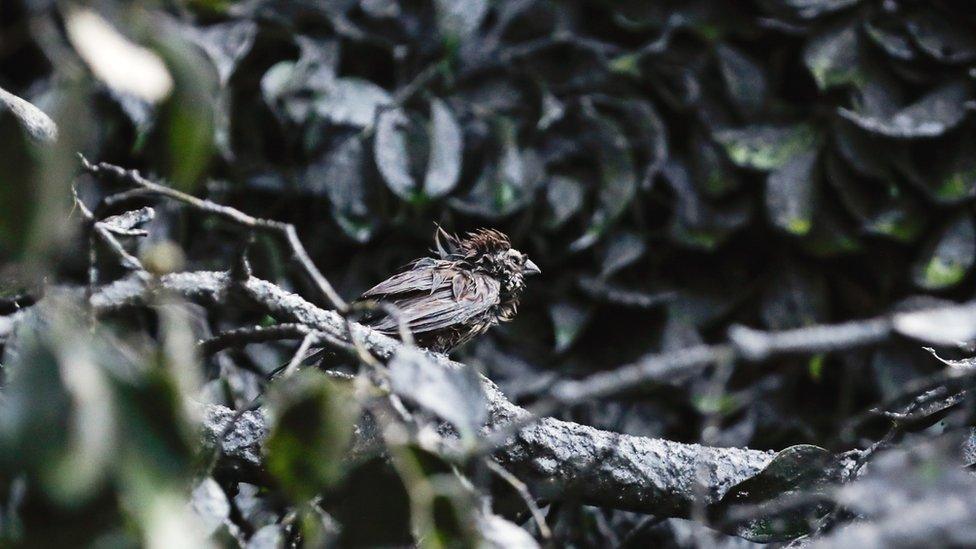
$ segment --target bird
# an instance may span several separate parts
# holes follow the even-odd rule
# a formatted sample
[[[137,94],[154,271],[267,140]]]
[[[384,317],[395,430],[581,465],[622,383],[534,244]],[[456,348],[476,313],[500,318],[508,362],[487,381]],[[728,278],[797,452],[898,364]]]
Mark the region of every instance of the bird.
[[[402,322],[412,335],[416,345],[436,352],[449,353],[498,324],[510,321],[516,316],[520,297],[524,290],[526,277],[540,274],[541,270],[527,255],[513,248],[509,237],[496,229],[482,228],[468,233],[462,237],[450,234],[437,224],[433,239],[432,256],[419,258],[407,264],[398,272],[363,293],[358,302],[383,302],[394,305],[397,315],[377,308],[371,317],[364,318],[364,324],[384,334],[398,339]]]

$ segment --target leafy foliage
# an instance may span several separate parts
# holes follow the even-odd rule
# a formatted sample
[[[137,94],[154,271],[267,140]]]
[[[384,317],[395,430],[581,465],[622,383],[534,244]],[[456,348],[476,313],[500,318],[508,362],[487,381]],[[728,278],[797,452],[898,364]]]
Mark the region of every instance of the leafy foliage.
[[[195,341],[243,324],[274,326],[280,319],[179,304],[185,315],[167,325],[164,302],[88,326],[79,291],[44,312],[20,310],[41,298],[41,281],[86,285],[94,272],[104,283],[124,274],[99,242],[70,205],[76,153],[141,169],[177,188],[261,216],[295,224],[313,259],[343,296],[353,297],[428,249],[434,222],[458,232],[488,225],[504,231],[543,268],[542,279],[530,281],[518,318],[459,352],[518,402],[543,399],[554,378],[590,375],[658,353],[721,340],[736,323],[775,331],[901,311],[891,319],[897,332],[947,349],[947,365],[904,341],[848,353],[795,357],[649,382],[626,395],[562,411],[567,419],[622,432],[716,445],[784,450],[768,470],[729,492],[715,512],[813,490],[820,500],[780,519],[713,523],[742,536],[771,541],[821,531],[822,505],[838,502],[879,522],[895,522],[898,509],[862,509],[885,490],[825,492],[834,475],[796,483],[777,467],[811,474],[838,464],[797,458],[788,450],[838,453],[880,441],[898,413],[907,425],[955,429],[973,424],[966,374],[940,389],[947,406],[912,405],[913,391],[960,363],[958,343],[974,340],[972,315],[917,313],[920,304],[973,299],[976,246],[976,127],[973,122],[976,19],[966,1],[821,0],[557,2],[550,0],[426,0],[99,2],[93,6],[125,47],[86,53],[97,41],[71,30],[80,12],[52,3],[20,0],[0,10],[0,314],[4,349],[0,398],[0,540],[36,534],[52,516],[61,526],[49,543],[159,540],[177,545],[191,488],[216,518],[200,527],[215,539],[336,541],[367,545],[417,542],[431,546],[496,539],[499,546],[524,541],[522,514],[484,506],[491,487],[464,463],[396,439],[391,463],[341,461],[362,425],[360,405],[380,399],[359,386],[308,375],[274,382],[266,478],[241,481],[222,476],[195,439],[187,398],[245,408],[264,394],[265,374],[291,359],[293,346],[271,342],[198,357]],[[310,297],[316,290],[295,273],[285,248],[212,217],[190,215],[161,201],[137,196],[98,211],[99,219],[152,206],[153,214],[113,229],[128,250],[159,274],[178,266],[227,270],[246,246],[254,273]],[[407,401],[402,412],[445,421],[472,444],[488,410],[474,372],[428,372],[420,358],[405,353],[392,359],[386,382]],[[548,509],[560,544],[679,543],[681,525],[643,528],[632,513],[580,506],[570,499]],[[124,55],[136,55],[171,78],[171,86],[143,92],[153,73],[106,74]],[[78,193],[89,207],[118,190],[117,183],[78,178]],[[870,483],[895,486],[912,464],[900,463],[872,474]],[[932,458],[940,484],[956,478],[952,459]],[[379,513],[369,507],[371,491],[392,494]]]

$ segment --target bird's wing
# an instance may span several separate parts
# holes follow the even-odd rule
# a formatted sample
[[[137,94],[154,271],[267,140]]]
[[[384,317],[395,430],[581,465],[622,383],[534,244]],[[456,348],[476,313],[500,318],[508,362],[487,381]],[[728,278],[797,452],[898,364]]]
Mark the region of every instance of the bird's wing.
[[[450,267],[450,262],[426,258],[415,263],[407,270],[385,280],[362,294],[363,298],[392,301],[402,294],[410,294],[423,291],[432,292],[449,283],[447,273]]]
[[[421,333],[462,325],[477,316],[486,312],[500,303],[500,284],[493,279],[480,273],[456,272],[432,291],[422,289],[418,292],[402,295],[387,296],[388,300],[397,306],[406,325],[412,332]],[[371,324],[374,328],[383,332],[396,333],[398,326],[396,320],[389,316],[383,316]]]

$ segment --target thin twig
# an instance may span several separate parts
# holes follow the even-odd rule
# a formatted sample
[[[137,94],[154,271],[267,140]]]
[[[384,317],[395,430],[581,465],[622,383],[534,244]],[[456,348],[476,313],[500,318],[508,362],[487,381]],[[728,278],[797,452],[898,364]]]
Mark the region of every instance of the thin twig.
[[[282,377],[287,377],[293,374],[298,368],[307,353],[315,338],[314,334],[310,333],[304,337],[295,353],[283,372]]]
[[[300,240],[293,224],[254,217],[234,208],[209,201],[148,180],[135,170],[127,170],[121,167],[104,162],[93,164],[81,155],[81,161],[84,169],[94,175],[106,174],[131,184],[150,193],[176,200],[196,209],[222,218],[246,228],[277,234],[287,242],[295,258],[328,301],[337,311],[346,312],[348,306],[314,264]]]
[[[230,347],[241,347],[248,344],[282,340],[303,338],[311,333],[311,329],[303,324],[295,323],[283,323],[265,327],[259,326],[238,328],[225,331],[215,336],[200,342],[199,346],[202,354],[209,355]]]
[[[545,540],[551,539],[552,533],[545,521],[545,517],[525,484],[506,469],[492,459],[486,459],[485,462],[489,470],[510,485],[519,495],[529,510],[539,529],[540,536]]]

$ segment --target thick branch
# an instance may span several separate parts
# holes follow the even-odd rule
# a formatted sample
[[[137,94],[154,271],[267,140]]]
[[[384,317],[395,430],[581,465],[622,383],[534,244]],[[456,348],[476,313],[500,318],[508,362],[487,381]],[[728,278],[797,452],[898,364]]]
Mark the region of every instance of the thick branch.
[[[549,418],[544,418],[523,428],[507,440],[495,457],[541,495],[555,497],[570,491],[588,503],[667,516],[686,516],[695,500],[703,496],[707,503],[715,502],[732,486],[754,475],[772,460],[773,453],[745,449],[715,448],[619,434]],[[345,320],[337,313],[323,310],[267,281],[251,278],[237,282],[224,272],[197,272],[166,275],[157,282],[160,287],[191,299],[222,303],[238,288],[283,321],[303,323],[314,329],[341,338],[345,337]],[[261,411],[245,413],[224,438],[220,436],[236,413],[224,407],[212,406],[207,409],[205,427],[211,441],[218,441],[223,454],[234,466],[260,470],[261,448],[267,429]],[[92,296],[92,304],[97,312],[106,312],[143,304],[148,290],[145,283],[133,277],[105,286]],[[529,412],[509,402],[495,384],[486,378],[481,378],[490,407],[485,429],[495,431],[513,423],[527,423]],[[388,359],[398,349],[400,343],[358,324],[351,324],[355,333],[374,354]],[[458,368],[465,367],[441,355],[429,354],[430,359],[442,367]]]

